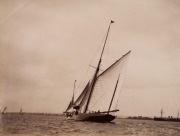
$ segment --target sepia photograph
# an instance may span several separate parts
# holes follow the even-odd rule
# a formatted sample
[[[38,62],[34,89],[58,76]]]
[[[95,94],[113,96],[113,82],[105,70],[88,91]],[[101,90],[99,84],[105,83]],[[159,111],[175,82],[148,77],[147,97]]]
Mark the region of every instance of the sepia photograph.
[[[0,136],[111,136],[180,136],[180,0],[0,0]]]

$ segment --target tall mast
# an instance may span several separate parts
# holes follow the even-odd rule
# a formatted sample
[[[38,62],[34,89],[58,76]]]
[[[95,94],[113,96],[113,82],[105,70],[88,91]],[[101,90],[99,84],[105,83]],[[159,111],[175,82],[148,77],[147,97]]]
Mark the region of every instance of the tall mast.
[[[116,84],[112,98],[109,106],[108,113],[109,113],[111,106],[114,98],[115,92],[116,94],[117,87],[119,80],[120,74],[116,83]]]
[[[180,115],[179,110],[179,108],[178,110],[177,119],[179,118],[179,113]]]
[[[111,20],[110,24],[109,25],[106,37],[103,48],[101,54],[98,64],[97,68],[94,75],[92,82],[92,86],[90,91],[90,95],[89,95],[87,103],[84,110],[84,113],[87,111],[91,98],[93,90],[94,89],[97,78],[97,77],[99,70],[101,62],[102,57],[106,43],[108,36],[110,28],[112,23],[113,23],[115,22]]]
[[[22,107],[20,110],[20,114],[24,114],[22,112]]]
[[[6,106],[3,110],[2,114],[5,114],[5,112],[7,109],[7,108]]]
[[[163,112],[164,114],[163,109],[162,107],[160,114],[161,112],[161,119],[163,116]]]
[[[72,99],[72,105],[74,102],[74,95],[75,87],[76,79],[74,82],[73,94]]]
[[[66,112],[73,106],[74,102],[74,95],[75,87],[76,79],[74,82],[73,95],[71,100],[65,112]]]

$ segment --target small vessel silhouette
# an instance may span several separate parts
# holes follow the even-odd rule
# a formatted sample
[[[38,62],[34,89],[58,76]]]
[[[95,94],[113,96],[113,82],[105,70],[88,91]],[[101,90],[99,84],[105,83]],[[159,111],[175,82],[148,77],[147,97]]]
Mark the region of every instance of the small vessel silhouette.
[[[164,117],[163,116],[163,112],[164,114],[163,109],[161,109],[161,113],[160,111],[161,115],[161,117],[154,117],[154,121],[165,121],[176,122],[180,122],[179,113],[180,115],[179,110],[178,111],[177,118],[173,118],[172,116]]]

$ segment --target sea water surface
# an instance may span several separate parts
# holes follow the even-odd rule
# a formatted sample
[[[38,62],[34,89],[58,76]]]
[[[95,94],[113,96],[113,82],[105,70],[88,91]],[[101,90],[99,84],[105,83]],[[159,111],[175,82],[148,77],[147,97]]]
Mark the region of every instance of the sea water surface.
[[[111,123],[103,123],[83,122],[79,122],[72,120],[66,120],[66,117],[61,115],[57,115],[35,114],[22,114],[24,115],[16,114],[10,114],[6,113],[8,114],[0,114],[0,136],[47,136],[51,135],[56,136],[108,136],[180,136],[180,123],[178,122],[164,122],[149,120],[143,120],[121,119],[116,119]]]

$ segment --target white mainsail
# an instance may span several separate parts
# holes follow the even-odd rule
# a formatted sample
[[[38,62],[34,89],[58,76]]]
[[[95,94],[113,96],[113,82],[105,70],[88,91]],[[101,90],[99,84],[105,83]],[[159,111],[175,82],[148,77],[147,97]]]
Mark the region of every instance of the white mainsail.
[[[120,90],[121,90],[125,73],[127,62],[128,57],[130,52],[127,53],[127,54],[122,57],[113,64],[102,73],[98,76],[95,86],[93,91],[92,96],[88,109],[90,111],[107,111],[109,107],[112,97],[116,84],[116,83],[120,74],[119,81],[119,82],[117,86],[117,91],[115,94],[111,108],[113,110],[115,109],[116,105],[119,95]]]

